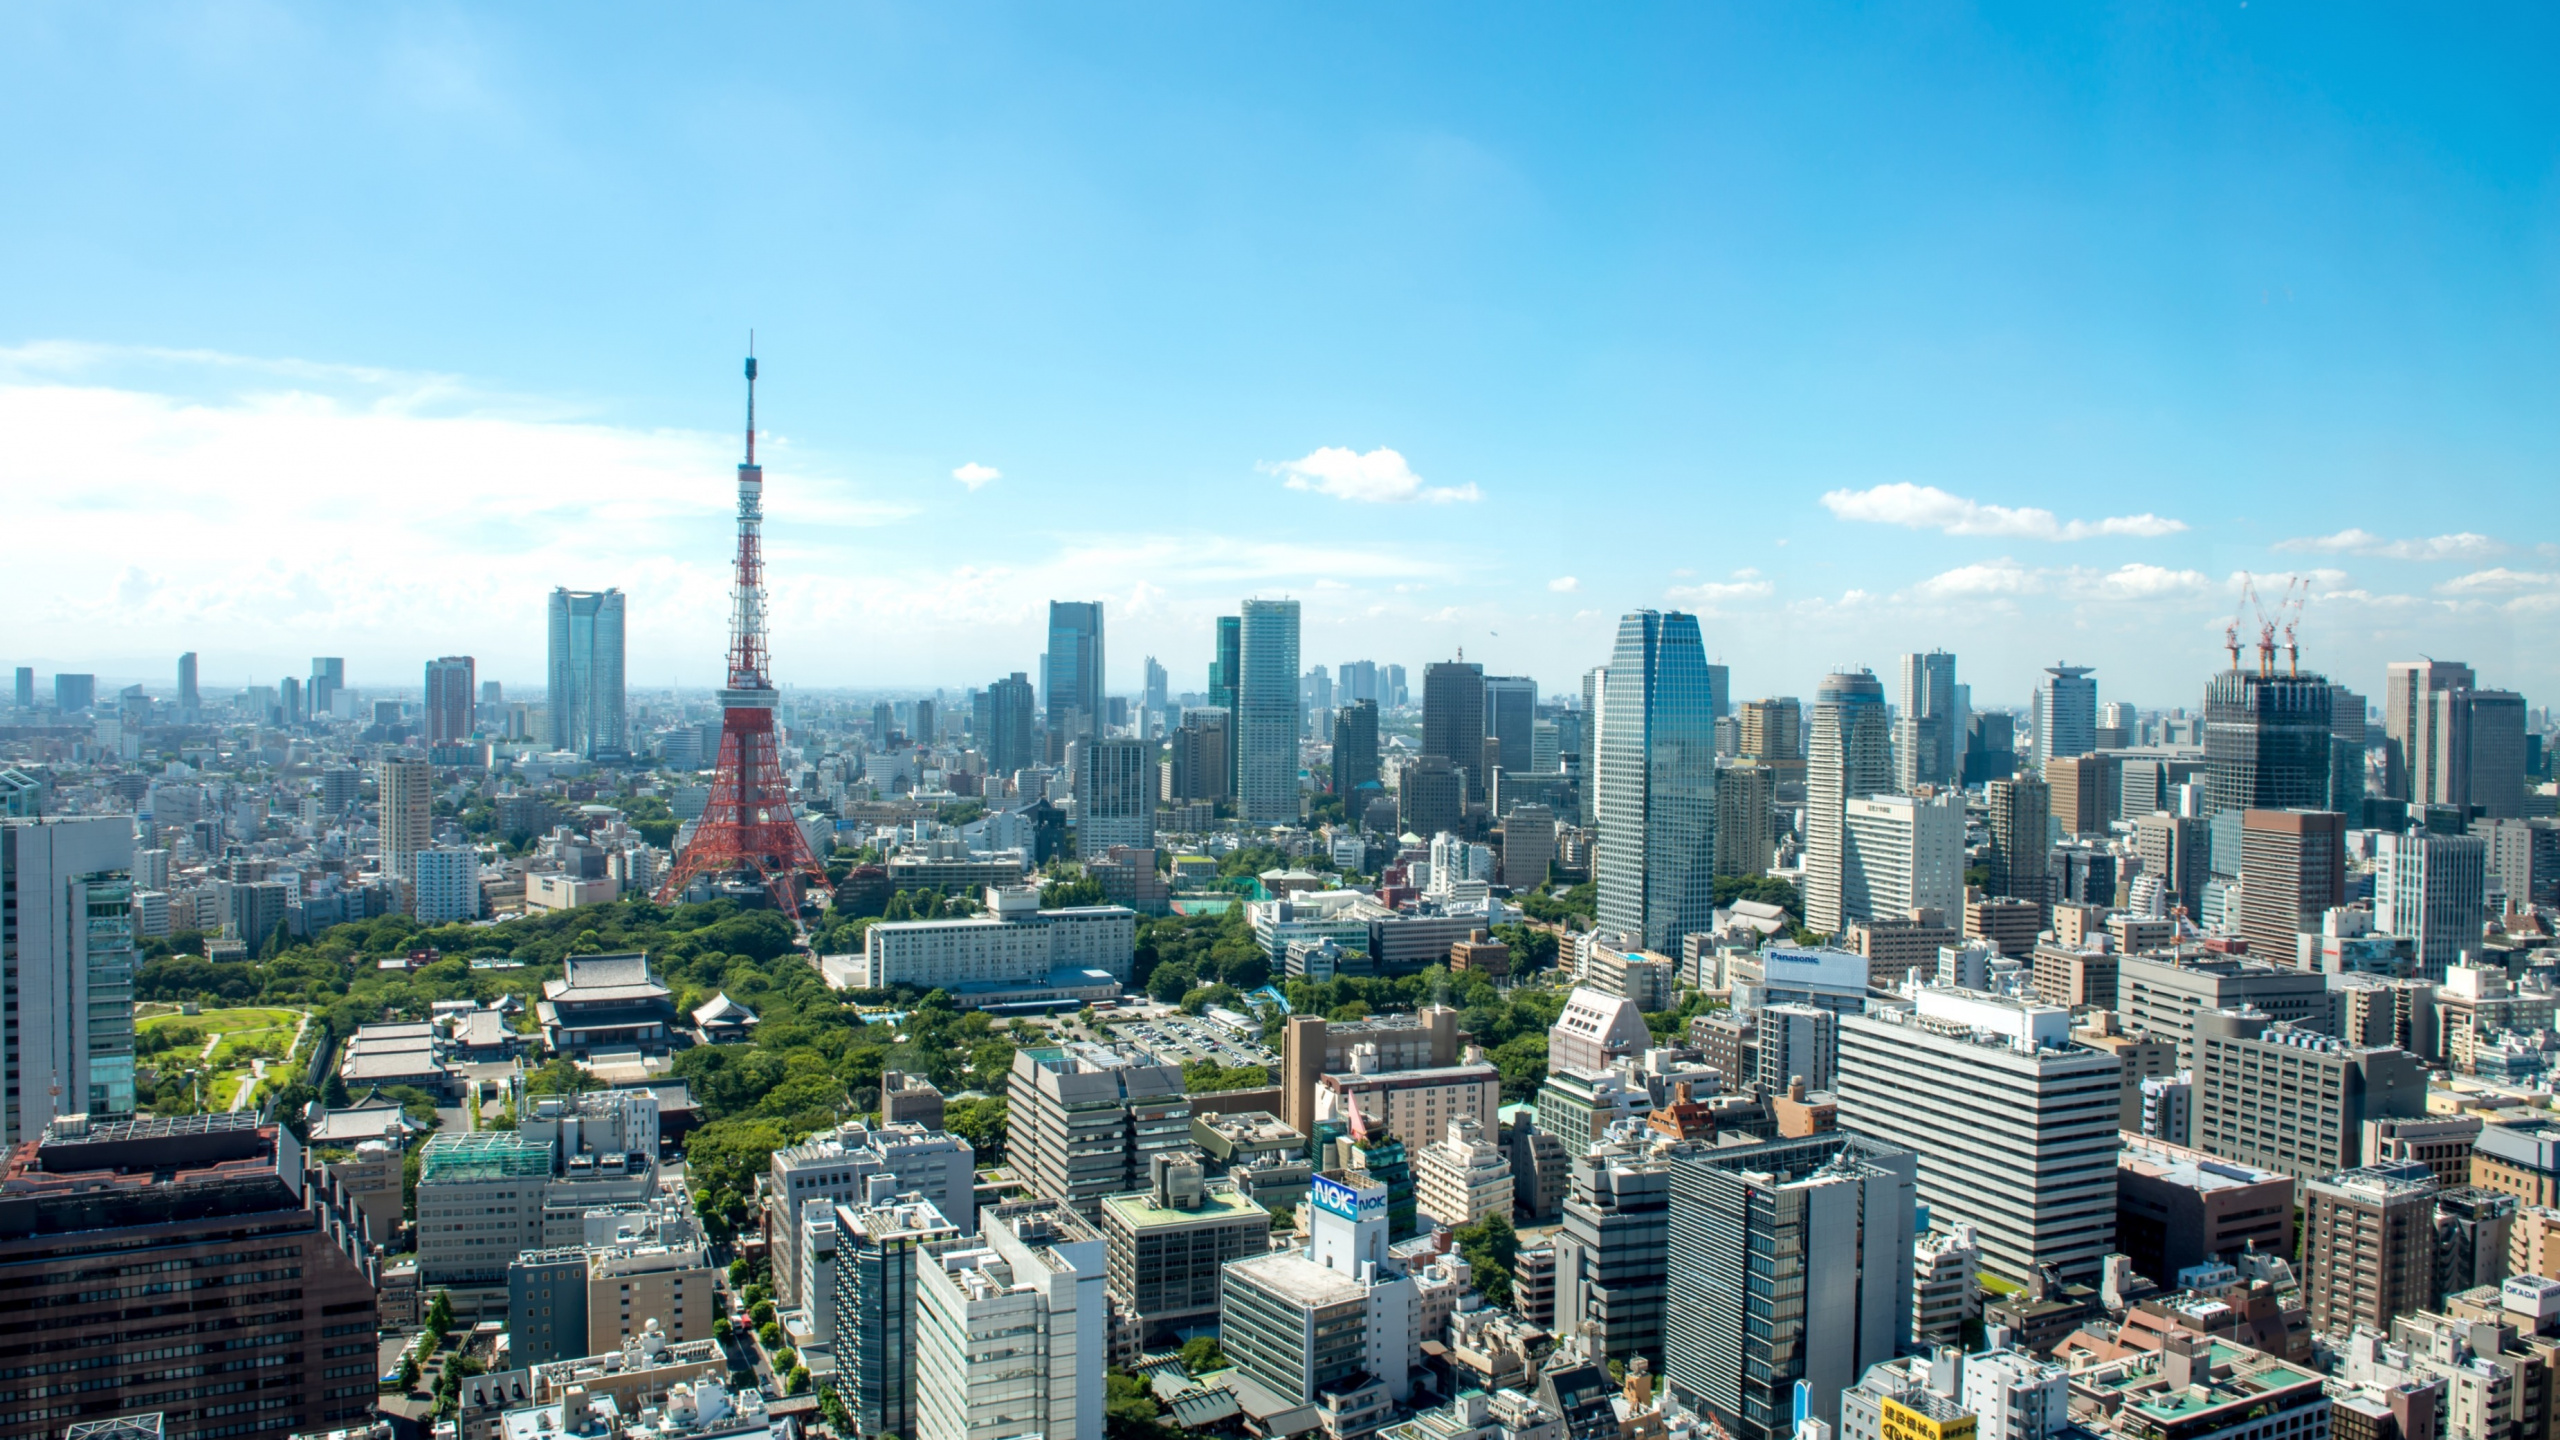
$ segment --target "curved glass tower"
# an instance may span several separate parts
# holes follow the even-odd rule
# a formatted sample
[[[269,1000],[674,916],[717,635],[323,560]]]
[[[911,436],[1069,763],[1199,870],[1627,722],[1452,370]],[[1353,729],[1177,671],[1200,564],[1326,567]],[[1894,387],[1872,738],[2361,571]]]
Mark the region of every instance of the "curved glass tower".
[[[1715,802],[1715,696],[1695,615],[1645,609],[1626,614],[1598,692],[1598,766],[1596,800],[1599,929],[1637,933],[1646,948],[1676,955],[1682,934],[1709,928],[1713,906]]]

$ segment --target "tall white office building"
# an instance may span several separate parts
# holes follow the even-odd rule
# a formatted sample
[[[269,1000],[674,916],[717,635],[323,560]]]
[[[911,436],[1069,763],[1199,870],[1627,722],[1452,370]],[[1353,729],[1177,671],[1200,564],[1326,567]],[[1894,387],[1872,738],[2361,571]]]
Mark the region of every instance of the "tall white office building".
[[[2097,694],[2092,667],[2058,664],[2047,668],[2033,695],[2034,759],[2039,772],[2051,760],[2087,754],[2096,748]]]
[[[1250,825],[1294,824],[1300,819],[1299,742],[1302,726],[1300,678],[1300,604],[1294,600],[1244,600],[1240,611],[1236,735],[1239,814]]]
[[[1104,1434],[1109,1327],[1105,1295],[1106,1245],[1093,1228],[1070,1208],[1054,1201],[1027,1201],[991,1208],[975,1236],[925,1242],[918,1259],[914,1300],[915,1434],[918,1440],[989,1440],[1033,1436],[1098,1436]]]
[[[1951,917],[1961,913],[1965,856],[1965,816],[1962,792],[1945,790],[1925,799],[1902,794],[1849,800],[1845,803],[1841,901],[1844,920],[1901,919],[1915,908],[1934,908]]]
[[[0,821],[0,892],[9,898],[0,922],[0,1030],[5,1030],[5,1061],[0,1061],[0,1147],[35,1140],[58,1114],[127,1115],[134,1109],[134,1089],[132,820],[117,816]]]
[[[413,915],[423,925],[465,922],[479,918],[481,896],[477,855],[470,849],[462,847],[434,847],[417,852],[413,859]]]
[[[1600,741],[1596,812],[1599,928],[1642,936],[1643,947],[1675,954],[1684,935],[1709,928],[1713,907],[1715,799],[1715,700],[1695,615],[1646,609],[1623,616],[1600,698]]]
[[[1841,1129],[1886,1141],[1919,1155],[1919,1191],[1936,1224],[1970,1223],[1979,1238],[1986,1266],[2014,1279],[2030,1276],[2038,1264],[2055,1263],[2067,1278],[2094,1281],[2115,1240],[2121,1065],[2116,1055],[2072,1042],[2070,1012],[2063,1007],[1968,989],[1934,986],[1919,990],[1914,1008],[1884,1010],[1841,1021],[1838,1087]]]
[[[624,595],[617,589],[579,592],[560,587],[551,593],[548,611],[548,679],[545,738],[551,749],[571,751],[590,759],[626,755]]]
[[[1882,688],[1872,672],[1862,669],[1828,675],[1817,689],[1811,740],[1806,762],[1806,843],[1803,900],[1807,927],[1825,934],[1837,933],[1845,923],[1846,801],[1889,792],[1893,785],[1891,746]]]
[[[2482,952],[2486,914],[2487,842],[2475,835],[2452,836],[2413,832],[2378,834],[2375,845],[2374,926],[2379,932],[2411,939],[2419,974],[2441,984],[2451,965],[2467,963]]]

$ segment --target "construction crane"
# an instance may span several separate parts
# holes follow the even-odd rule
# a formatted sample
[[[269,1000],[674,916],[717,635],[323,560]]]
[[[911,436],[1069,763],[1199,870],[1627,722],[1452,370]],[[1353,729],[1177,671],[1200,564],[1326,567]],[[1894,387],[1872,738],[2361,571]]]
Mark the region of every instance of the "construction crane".
[[[2226,626],[2226,647],[2230,655],[2232,671],[2237,672],[2240,668],[2240,652],[2239,627],[2245,615],[2258,608],[2253,577],[2245,571],[2240,573],[2243,584],[2241,595],[2233,616]]]
[[[2287,652],[2287,678],[2299,678],[2298,628],[2308,594],[2310,581],[2308,576],[2289,577],[2287,589],[2278,611],[2282,621],[2283,645]]]

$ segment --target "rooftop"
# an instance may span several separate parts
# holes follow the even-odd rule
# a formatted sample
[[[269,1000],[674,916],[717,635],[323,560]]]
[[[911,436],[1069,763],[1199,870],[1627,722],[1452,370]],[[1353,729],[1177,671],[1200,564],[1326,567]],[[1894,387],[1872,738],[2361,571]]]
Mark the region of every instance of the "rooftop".
[[[1231,1281],[1242,1278],[1284,1299],[1304,1306],[1319,1307],[1362,1302],[1367,1292],[1356,1280],[1309,1259],[1303,1252],[1291,1250],[1233,1261],[1226,1268]]]
[[[552,1174],[552,1147],[514,1132],[482,1131],[462,1134],[439,1134],[431,1137],[421,1153],[420,1182],[543,1177]]]
[[[1211,1187],[1204,1190],[1201,1203],[1195,1208],[1183,1209],[1155,1206],[1151,1190],[1103,1197],[1101,1204],[1107,1216],[1134,1231],[1254,1218],[1268,1222],[1269,1214],[1261,1205],[1229,1188]]]

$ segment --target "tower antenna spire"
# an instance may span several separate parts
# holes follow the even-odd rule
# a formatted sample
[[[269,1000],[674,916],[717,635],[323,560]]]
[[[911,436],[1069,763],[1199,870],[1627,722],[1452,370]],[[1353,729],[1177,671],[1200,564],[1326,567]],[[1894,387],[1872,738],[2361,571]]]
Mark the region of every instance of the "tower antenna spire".
[[[747,386],[747,410],[745,444],[745,463],[751,466],[755,464],[755,423],[754,392],[758,369],[754,353],[754,333],[751,329],[747,356],[745,361],[744,370]]]

